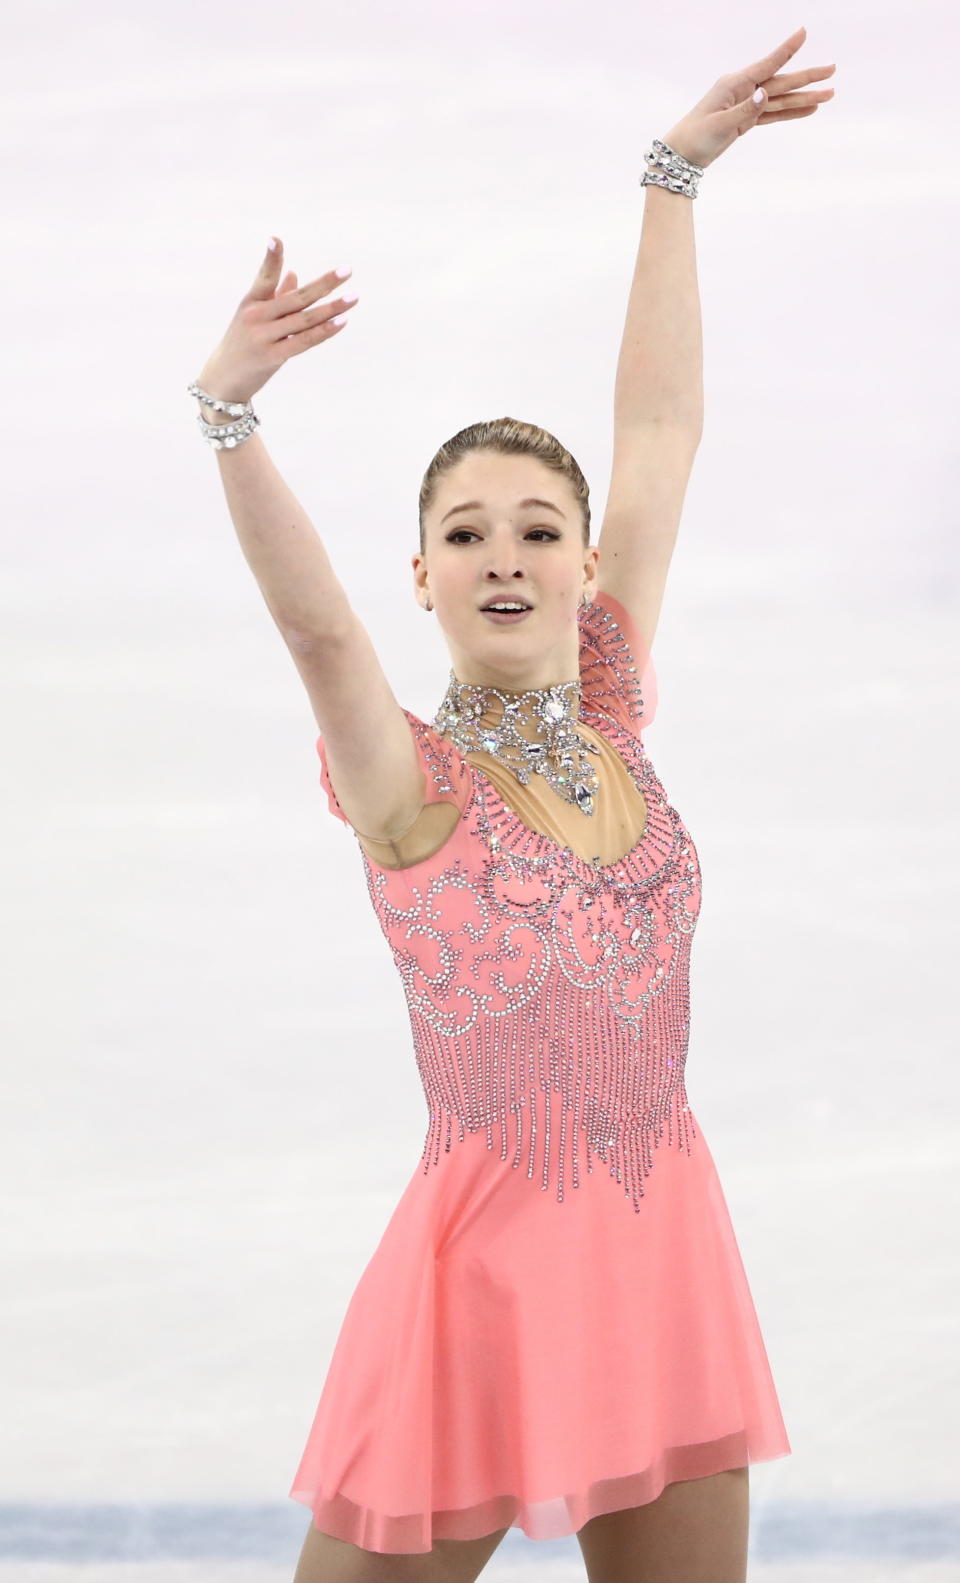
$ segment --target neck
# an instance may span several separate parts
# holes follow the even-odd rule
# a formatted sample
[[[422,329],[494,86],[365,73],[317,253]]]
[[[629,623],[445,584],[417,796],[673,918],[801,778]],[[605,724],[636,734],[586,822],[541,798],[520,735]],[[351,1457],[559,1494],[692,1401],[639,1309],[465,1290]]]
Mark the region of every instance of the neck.
[[[435,730],[451,739],[462,753],[487,752],[516,773],[524,785],[533,773],[541,773],[563,799],[575,803],[586,813],[593,813],[593,800],[600,783],[589,762],[589,754],[600,751],[576,729],[580,718],[581,678],[540,689],[514,690],[461,682],[451,669],[448,688],[434,719]]]
[[[541,688],[512,688],[461,681],[451,669],[447,691],[439,713],[453,717],[457,724],[468,728],[478,741],[481,734],[492,732],[503,740],[518,737],[526,741],[546,743],[553,740],[564,723],[571,724],[579,719],[581,695],[580,677]]]

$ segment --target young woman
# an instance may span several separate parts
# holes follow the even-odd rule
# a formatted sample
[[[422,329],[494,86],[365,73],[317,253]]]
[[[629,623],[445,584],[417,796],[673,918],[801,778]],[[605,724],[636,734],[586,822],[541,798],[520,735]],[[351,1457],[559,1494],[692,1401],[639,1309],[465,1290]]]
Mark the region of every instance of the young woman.
[[[512,1525],[536,1539],[577,1533],[591,1583],[740,1583],[746,1572],[749,1464],[791,1451],[753,1304],[715,1165],[686,1097],[690,948],[700,906],[700,867],[693,839],[658,778],[642,739],[656,706],[650,654],[685,491],[701,432],[701,354],[691,198],[706,167],[749,127],[811,115],[832,90],[803,91],[833,67],[775,75],[804,42],[802,28],[765,59],[723,78],[648,156],[644,223],[616,384],[614,480],[597,548],[591,546],[587,483],[570,453],[544,429],[509,418],[472,424],[439,448],[422,481],[413,592],[442,625],[453,667],[431,722],[399,705],[321,543],[258,439],[250,398],[285,361],[337,334],[357,296],[330,296],[350,271],[330,271],[299,289],[276,244],[195,386],[243,550],[306,687],[320,729],[321,779],[331,811],[357,834],[368,892],[402,979],[430,1118],[424,1152],[350,1301],[290,1495],[313,1511],[295,1583],[470,1582]]]

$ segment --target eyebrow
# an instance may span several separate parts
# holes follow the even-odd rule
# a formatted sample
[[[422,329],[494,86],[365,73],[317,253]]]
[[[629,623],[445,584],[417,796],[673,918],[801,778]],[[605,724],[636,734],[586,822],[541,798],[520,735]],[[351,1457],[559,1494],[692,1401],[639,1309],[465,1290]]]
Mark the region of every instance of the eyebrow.
[[[554,511],[565,520],[565,515],[554,503],[535,497],[528,497],[518,501],[518,507],[523,508],[537,507]],[[465,511],[484,510],[483,502],[478,501],[471,501],[457,505],[447,512],[441,520],[441,526],[450,517],[459,512]]]

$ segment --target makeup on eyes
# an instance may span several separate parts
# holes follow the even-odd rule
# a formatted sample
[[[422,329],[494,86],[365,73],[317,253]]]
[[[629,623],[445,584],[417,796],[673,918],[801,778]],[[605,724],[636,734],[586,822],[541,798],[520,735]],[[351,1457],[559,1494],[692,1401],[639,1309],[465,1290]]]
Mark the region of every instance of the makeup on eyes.
[[[527,535],[531,533],[539,533],[547,535],[548,539],[552,541],[558,540],[562,536],[553,529],[545,528],[536,528],[527,531]],[[468,530],[464,528],[460,528],[453,530],[446,536],[447,542],[454,542],[458,533],[471,533],[476,530]]]

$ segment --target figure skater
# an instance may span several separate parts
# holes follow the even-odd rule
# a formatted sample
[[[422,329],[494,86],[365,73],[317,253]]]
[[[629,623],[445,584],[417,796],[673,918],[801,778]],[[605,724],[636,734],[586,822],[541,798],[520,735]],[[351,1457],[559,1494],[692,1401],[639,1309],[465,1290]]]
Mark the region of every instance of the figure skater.
[[[651,652],[685,492],[702,431],[702,358],[692,204],[705,169],[745,131],[811,115],[833,91],[809,89],[834,66],[779,73],[805,40],[803,27],[763,59],[725,77],[646,154],[644,219],[616,381],[613,477],[597,547],[590,546],[589,488],[572,454],[548,431],[510,416],[472,424],[441,445],[422,478],[412,594],[443,630],[452,666],[430,721],[400,706],[316,532],[263,448],[250,398],[290,359],[339,335],[358,296],[340,290],[351,270],[329,270],[300,288],[276,240],[195,385],[201,431],[214,448],[240,544],[306,688],[317,723],[321,782],[331,813],[354,832],[368,894],[401,977],[429,1119],[424,1151],[349,1302],[290,1495],[312,1511],[294,1583],[473,1583],[511,1526],[538,1540],[577,1534],[589,1583],[742,1583],[747,1571],[749,1465],[791,1452],[742,1260],[712,1157],[686,1096],[690,951],[700,905],[700,864],[693,838],[658,777],[642,739],[657,706]],[[370,1088],[357,1073],[358,1106]]]

